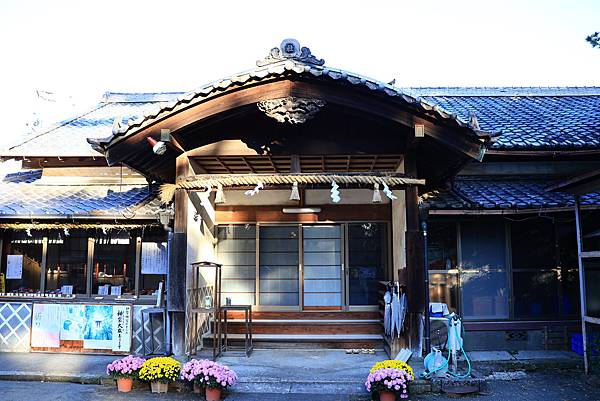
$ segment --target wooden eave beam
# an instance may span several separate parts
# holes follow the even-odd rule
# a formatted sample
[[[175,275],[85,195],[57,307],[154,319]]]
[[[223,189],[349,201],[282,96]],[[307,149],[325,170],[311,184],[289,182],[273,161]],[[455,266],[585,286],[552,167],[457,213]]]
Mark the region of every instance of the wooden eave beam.
[[[127,152],[119,149],[134,147],[142,142],[146,136],[159,133],[161,129],[170,129],[172,133],[187,126],[222,113],[231,112],[240,107],[251,105],[263,100],[281,98],[290,96],[322,99],[330,103],[353,109],[360,110],[378,117],[396,122],[413,129],[415,124],[420,124],[424,126],[425,134],[450,147],[473,158],[478,158],[481,153],[482,141],[476,138],[466,136],[467,129],[459,127],[453,129],[439,125],[434,122],[405,110],[391,99],[338,86],[329,84],[294,81],[285,79],[281,80],[232,89],[212,98],[194,104],[171,115],[166,116],[147,126],[134,134],[119,140],[107,150],[107,158],[110,164],[120,162],[131,155],[131,151]]]

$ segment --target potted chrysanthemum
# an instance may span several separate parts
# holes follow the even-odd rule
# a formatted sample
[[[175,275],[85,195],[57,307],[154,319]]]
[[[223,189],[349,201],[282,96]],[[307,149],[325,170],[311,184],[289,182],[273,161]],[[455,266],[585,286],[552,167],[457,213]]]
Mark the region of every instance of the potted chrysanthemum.
[[[149,382],[153,393],[167,393],[169,382],[174,382],[179,378],[181,367],[178,361],[171,357],[155,357],[144,362],[139,373],[139,378],[144,381]]]
[[[199,385],[206,387],[206,401],[217,401],[221,400],[222,391],[235,384],[237,380],[235,372],[228,367],[215,362],[206,361],[196,377],[196,379]]]
[[[137,378],[139,374],[139,371],[146,360],[142,358],[133,356],[132,355],[116,360],[107,365],[106,372],[107,374],[115,379],[117,383],[118,392],[129,392],[132,388],[133,380]]]
[[[181,373],[181,379],[186,382],[193,386],[194,393],[198,393],[205,394],[206,385],[203,372],[208,373],[208,369],[215,365],[215,362],[209,360],[203,359],[199,360],[195,359],[192,359],[186,363],[182,366]]]
[[[391,360],[387,360],[374,365],[370,372],[365,383],[367,391],[378,394],[380,401],[395,401],[397,396],[401,398],[408,398],[408,385],[410,381],[414,380],[414,375],[412,369],[405,363],[401,361]]]

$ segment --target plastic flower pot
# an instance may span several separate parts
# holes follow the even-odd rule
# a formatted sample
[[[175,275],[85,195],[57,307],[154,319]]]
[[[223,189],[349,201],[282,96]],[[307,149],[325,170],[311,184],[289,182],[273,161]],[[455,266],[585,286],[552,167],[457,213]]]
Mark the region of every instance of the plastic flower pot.
[[[168,383],[157,381],[152,381],[151,384],[151,389],[152,393],[167,393],[168,391]]]
[[[200,385],[196,383],[194,383],[193,386],[193,392],[197,394],[205,394],[205,387]]]
[[[206,388],[206,400],[209,401],[220,401],[221,397],[221,391],[223,391],[219,388]]]
[[[379,395],[379,397],[380,401],[394,401],[396,400],[396,396],[394,392],[385,391],[381,391]]]
[[[133,379],[128,377],[119,377],[117,380],[117,387],[119,392],[130,392],[132,388],[133,383]]]

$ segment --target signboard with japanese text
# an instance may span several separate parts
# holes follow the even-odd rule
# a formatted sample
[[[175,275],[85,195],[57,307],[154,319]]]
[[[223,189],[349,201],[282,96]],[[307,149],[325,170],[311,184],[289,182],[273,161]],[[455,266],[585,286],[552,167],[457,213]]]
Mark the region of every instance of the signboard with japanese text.
[[[129,352],[131,347],[131,309],[129,306],[117,305],[113,307],[113,339],[112,350],[116,352]]]
[[[63,304],[51,304],[35,303],[33,307],[31,341],[31,347],[48,351],[55,349],[60,352],[91,352],[105,351],[119,353],[126,353],[130,351],[132,338],[132,307],[128,305],[88,304],[67,303]]]
[[[141,274],[167,274],[168,260],[167,242],[142,242],[141,267]]]
[[[23,255],[7,255],[7,260],[6,279],[22,279],[23,265]]]

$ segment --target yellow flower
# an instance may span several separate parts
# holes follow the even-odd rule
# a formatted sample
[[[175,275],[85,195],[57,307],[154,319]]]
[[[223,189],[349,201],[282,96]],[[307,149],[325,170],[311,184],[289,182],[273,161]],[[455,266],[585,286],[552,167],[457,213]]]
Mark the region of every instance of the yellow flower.
[[[141,380],[148,381],[175,381],[178,379],[180,371],[180,363],[172,357],[157,357],[146,360],[140,370],[139,377]]]
[[[385,361],[378,362],[371,368],[370,373],[372,373],[376,370],[384,368],[389,368],[394,369],[403,370],[410,374],[411,377],[414,381],[414,373],[411,367],[406,363],[402,361],[398,360],[383,360]]]

